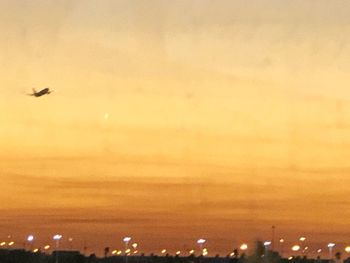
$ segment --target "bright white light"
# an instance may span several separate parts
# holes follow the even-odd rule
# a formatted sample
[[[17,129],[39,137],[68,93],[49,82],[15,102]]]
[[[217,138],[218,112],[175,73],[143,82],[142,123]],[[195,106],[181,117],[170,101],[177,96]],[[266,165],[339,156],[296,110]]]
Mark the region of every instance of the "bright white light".
[[[291,248],[293,252],[294,251],[299,251],[300,250],[300,246],[299,245],[295,245]]]
[[[322,251],[322,249],[318,249],[317,252],[317,253],[321,253]]]
[[[198,239],[197,242],[199,244],[203,244],[207,241],[204,239]]]
[[[50,247],[50,245],[47,245],[43,248],[46,250],[48,250]]]
[[[29,235],[27,238],[28,243],[29,242],[32,242],[34,240],[34,236],[33,235]]]
[[[131,237],[124,237],[123,240],[126,244],[127,243],[131,240]]]
[[[264,244],[264,246],[267,246],[271,245],[271,241],[265,241]]]
[[[284,243],[284,239],[282,237],[279,241],[280,243]]]
[[[191,250],[190,249],[189,254],[194,254],[195,251],[193,250]]]
[[[306,239],[306,237],[301,237],[298,239],[302,242],[304,242]]]
[[[165,249],[164,249],[160,252],[163,254],[164,254],[168,251]]]
[[[58,234],[57,234],[53,236],[53,239],[57,241],[61,239],[62,237],[62,235]]]
[[[349,253],[350,253],[350,246],[347,246],[345,249],[346,252]]]
[[[288,259],[288,260],[292,260],[293,258],[291,255]]]
[[[336,245],[334,243],[330,243],[326,246],[328,246],[328,248],[332,248]]]
[[[136,249],[138,245],[137,243],[133,243],[132,246],[135,250]]]
[[[176,254],[176,255],[180,255],[181,253],[181,251],[177,251]]]
[[[14,245],[14,241],[12,241],[7,244],[10,246]]]
[[[244,243],[244,245],[243,243],[240,247],[241,250],[247,250],[248,249],[248,245]]]

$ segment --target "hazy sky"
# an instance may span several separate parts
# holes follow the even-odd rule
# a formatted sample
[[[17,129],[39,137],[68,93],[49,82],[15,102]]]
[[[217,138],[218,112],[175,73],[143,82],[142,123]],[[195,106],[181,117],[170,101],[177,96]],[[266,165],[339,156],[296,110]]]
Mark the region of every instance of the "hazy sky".
[[[227,252],[242,241],[250,242],[257,238],[271,240],[271,226],[276,225],[276,238],[283,236],[292,243],[303,233],[315,248],[331,241],[345,242],[350,232],[348,228],[350,197],[349,157],[350,151],[350,45],[350,1],[277,0],[235,1],[194,0],[190,1],[55,0],[0,0],[0,146],[0,214],[0,240],[11,234],[20,242],[29,232],[38,235],[38,246],[48,241],[55,232],[74,237],[80,249],[84,239],[92,250],[108,246],[122,248],[121,238],[127,234],[140,243],[141,250],[158,252],[163,246],[173,250],[194,247],[197,237],[208,238],[208,247],[214,252]],[[53,88],[55,93],[39,98],[26,96],[32,88]]]

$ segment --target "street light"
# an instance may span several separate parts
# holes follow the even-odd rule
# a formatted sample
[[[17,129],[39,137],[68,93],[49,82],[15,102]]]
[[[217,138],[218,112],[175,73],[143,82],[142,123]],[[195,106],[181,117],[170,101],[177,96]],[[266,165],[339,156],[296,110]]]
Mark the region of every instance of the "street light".
[[[71,251],[73,249],[73,245],[72,241],[73,243],[73,239],[74,238],[70,237],[68,239],[70,245],[69,246]]]
[[[292,248],[292,252],[293,250],[295,252],[300,250],[300,246],[299,245],[296,245],[292,246],[291,250]]]
[[[27,238],[27,242],[29,243],[29,249],[32,250],[32,245],[34,238],[34,236],[33,235],[29,235]]]
[[[280,251],[282,259],[283,257],[283,245],[285,241],[283,238],[280,238],[279,242],[280,246]]]
[[[267,246],[271,245],[271,241],[265,241],[264,244],[265,247],[269,247]]]
[[[56,244],[56,263],[58,263],[58,255],[59,251],[58,253],[59,246],[59,242],[62,237],[62,235],[58,234],[57,234],[53,236],[53,240],[55,240]]]
[[[248,249],[248,245],[244,243],[240,246],[240,249],[244,251]]]
[[[124,236],[123,241],[125,244],[125,263],[127,263],[128,259],[127,254],[128,254],[127,250],[128,252],[128,243],[130,242],[131,238],[132,237],[125,237]]]
[[[263,261],[267,262],[268,258],[267,260],[268,248],[270,246],[272,242],[270,241],[265,241],[264,244],[265,249],[264,256],[265,260]]]
[[[207,256],[208,255],[208,251],[207,248],[203,248],[203,256]]]
[[[199,245],[200,251],[200,255],[203,255],[203,246],[206,241],[205,239],[201,238],[197,240],[197,244]]]
[[[335,247],[335,244],[334,243],[330,243],[326,246],[330,249],[329,250],[330,262],[333,258],[332,251],[333,247]]]

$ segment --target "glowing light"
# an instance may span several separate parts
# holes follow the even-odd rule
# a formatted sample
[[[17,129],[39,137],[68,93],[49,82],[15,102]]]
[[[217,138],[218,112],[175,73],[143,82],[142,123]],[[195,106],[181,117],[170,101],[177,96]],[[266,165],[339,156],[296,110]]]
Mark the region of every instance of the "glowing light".
[[[29,235],[27,238],[28,243],[29,242],[32,242],[34,240],[34,236],[33,235]]]
[[[176,255],[180,255],[181,253],[181,251],[177,251],[176,254]]]
[[[40,250],[37,248],[32,251],[35,253],[36,253]]]
[[[264,244],[264,246],[267,246],[271,245],[271,241],[265,241]]]
[[[317,252],[317,253],[321,253],[322,251],[322,249],[318,249]]]
[[[122,253],[121,249],[120,251],[117,252],[117,255],[121,255]]]
[[[2,242],[1,241],[0,246],[5,246],[6,244],[6,242]]]
[[[135,250],[136,249],[138,245],[137,243],[133,243],[132,246]]]
[[[229,256],[234,257],[235,256],[235,252],[233,252],[229,254],[231,255]]]
[[[47,245],[43,248],[46,250],[50,249],[50,245]]]
[[[287,258],[289,259],[287,260],[292,260],[294,258],[291,256]]]
[[[112,255],[116,255],[118,252],[118,250],[113,250],[112,253]]]
[[[124,237],[123,239],[123,243],[124,242],[127,244],[131,239],[131,237]]]
[[[348,247],[345,247],[345,251],[348,253],[350,253],[350,246],[346,246]]]
[[[300,246],[299,245],[295,245],[291,248],[293,252],[294,251],[299,251],[300,250]]]
[[[126,254],[127,252],[127,254],[131,252],[131,250],[130,249],[126,249],[125,252]]]
[[[189,251],[189,254],[194,254],[195,251],[193,249]]]
[[[136,250],[132,253],[137,254],[138,252],[138,250]]]
[[[208,251],[203,251],[203,256],[204,256],[208,255]]]
[[[160,252],[163,254],[164,254],[168,251],[165,249],[164,249]]]
[[[12,241],[8,243],[9,246],[13,246],[15,242],[13,241]]]
[[[199,244],[203,244],[207,241],[206,240],[201,238],[202,239],[198,239],[197,242]]]
[[[280,243],[284,243],[284,239],[282,237],[279,241]]]
[[[240,247],[241,250],[247,250],[248,249],[248,245],[244,243],[244,245],[243,243]]]
[[[62,237],[62,235],[58,234],[54,235],[53,238],[54,240],[59,241]]]
[[[71,237],[67,240],[70,242],[74,241],[73,240],[73,238]]]
[[[303,236],[298,239],[302,242],[304,242],[306,239],[306,237],[303,237]]]
[[[326,246],[328,246],[328,248],[332,248],[336,245],[334,243],[330,243]]]

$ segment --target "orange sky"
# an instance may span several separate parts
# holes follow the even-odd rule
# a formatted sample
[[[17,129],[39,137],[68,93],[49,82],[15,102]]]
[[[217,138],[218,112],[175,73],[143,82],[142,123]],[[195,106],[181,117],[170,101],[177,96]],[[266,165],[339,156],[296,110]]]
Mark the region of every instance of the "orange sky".
[[[348,162],[350,140],[349,41],[350,4],[345,1],[254,1],[248,6],[246,1],[96,1],[5,1],[0,1],[0,93],[0,199],[0,240],[10,234],[20,241],[30,232],[38,235],[38,245],[46,242],[53,233],[60,232],[66,237],[73,235],[79,248],[85,239],[91,251],[108,245],[122,248],[121,238],[129,234],[140,243],[142,251],[157,251],[165,246],[173,250],[193,247],[197,238],[205,236],[212,251],[224,253],[243,241],[250,242],[257,238],[271,239],[271,225],[276,225],[276,236],[284,236],[293,242],[302,234],[308,235],[309,242],[345,242],[348,235],[350,170]],[[25,96],[33,89],[47,86],[55,90],[53,94],[39,98]]]

